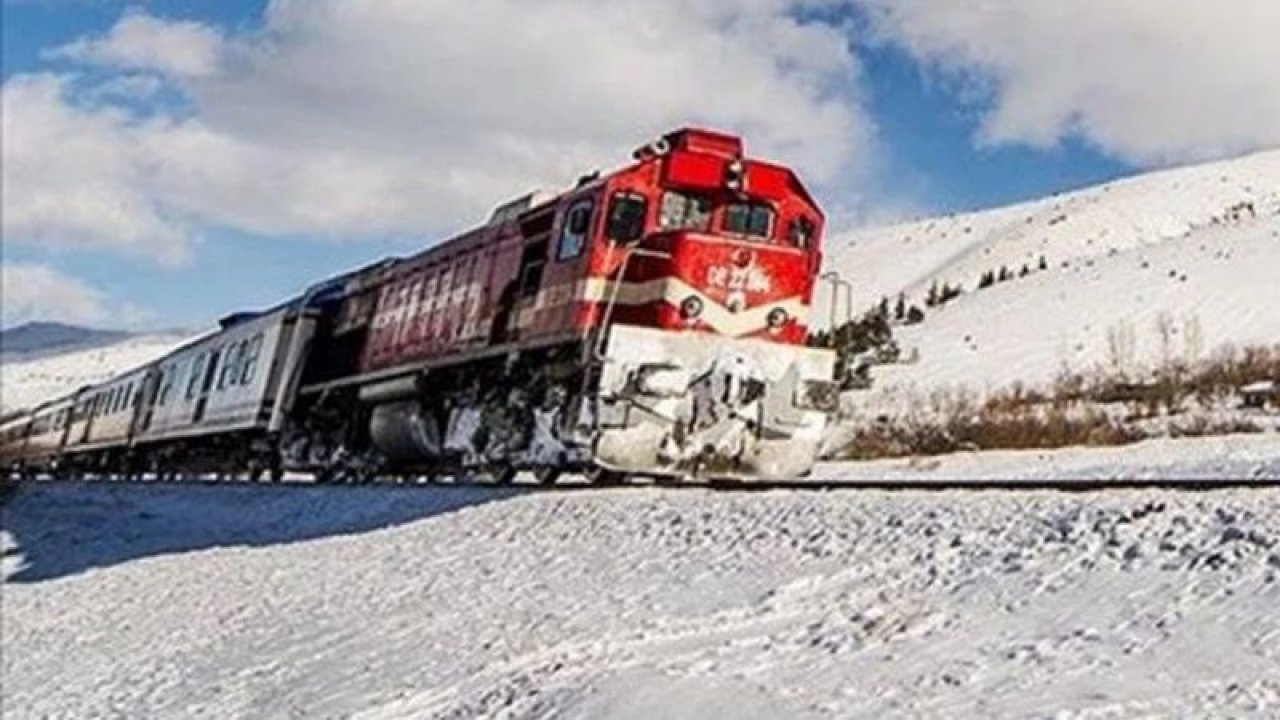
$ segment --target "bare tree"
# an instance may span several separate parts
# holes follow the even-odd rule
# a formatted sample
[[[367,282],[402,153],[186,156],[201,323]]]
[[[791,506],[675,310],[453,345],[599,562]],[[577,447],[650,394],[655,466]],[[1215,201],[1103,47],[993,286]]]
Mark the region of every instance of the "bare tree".
[[[1126,321],[1121,322],[1108,328],[1106,338],[1108,364],[1113,373],[1122,378],[1127,378],[1130,371],[1133,367],[1136,350],[1136,337],[1132,324]]]
[[[1157,334],[1159,339],[1160,361],[1160,366],[1166,368],[1170,366],[1173,360],[1173,340],[1177,330],[1173,317],[1166,311],[1161,311],[1157,317],[1155,323]]]
[[[1184,360],[1189,366],[1197,362],[1203,350],[1204,339],[1200,320],[1198,314],[1192,313],[1184,318],[1183,326]]]

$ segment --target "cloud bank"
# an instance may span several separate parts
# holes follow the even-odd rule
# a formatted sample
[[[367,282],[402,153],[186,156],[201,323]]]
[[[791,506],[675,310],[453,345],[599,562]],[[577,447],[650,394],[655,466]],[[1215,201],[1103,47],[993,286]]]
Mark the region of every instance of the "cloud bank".
[[[981,142],[1049,147],[1074,136],[1120,159],[1144,166],[1222,157],[1280,144],[1280,45],[1273,36],[1280,25],[1280,4],[1272,0],[1216,0],[1212,2],[1160,2],[1149,0],[982,0],[973,3],[945,0],[859,0],[879,38],[900,47],[929,69],[962,80],[984,109]]]
[[[815,183],[833,185],[857,174],[872,154],[874,130],[861,103],[857,61],[839,24],[798,18],[799,1],[557,0],[534,4],[517,0],[353,2],[349,0],[278,0],[269,5],[262,30],[235,36],[191,22],[172,22],[132,10],[102,36],[83,38],[47,54],[68,66],[59,72],[15,76],[4,86],[5,142],[5,237],[20,243],[133,253],[169,263],[185,262],[202,229],[229,228],[264,235],[297,235],[333,238],[432,237],[483,218],[491,206],[535,186],[570,184],[580,172],[621,163],[631,147],[688,122],[744,132],[754,151],[796,165]],[[163,81],[168,99],[141,109],[127,89],[153,87]],[[86,86],[85,71],[110,73],[110,86]]]

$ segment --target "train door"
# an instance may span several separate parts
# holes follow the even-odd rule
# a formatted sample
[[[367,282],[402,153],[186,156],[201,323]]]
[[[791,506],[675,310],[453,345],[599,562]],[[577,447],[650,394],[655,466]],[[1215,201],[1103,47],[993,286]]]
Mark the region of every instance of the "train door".
[[[215,379],[222,354],[222,349],[217,349],[210,352],[208,363],[205,369],[204,376],[201,380],[199,394],[196,400],[192,418],[193,425],[202,422],[206,412],[209,395]]]
[[[543,287],[556,208],[552,206],[531,212],[520,219],[522,250],[514,297],[515,308],[509,324],[511,337],[522,337],[534,322],[539,305],[539,294]]]
[[[556,290],[551,294],[546,321],[550,327],[567,329],[573,326],[578,307],[577,303],[585,289],[580,280],[586,276],[585,266],[595,224],[596,199],[593,194],[572,200],[567,204],[558,226],[553,261],[547,283]]]

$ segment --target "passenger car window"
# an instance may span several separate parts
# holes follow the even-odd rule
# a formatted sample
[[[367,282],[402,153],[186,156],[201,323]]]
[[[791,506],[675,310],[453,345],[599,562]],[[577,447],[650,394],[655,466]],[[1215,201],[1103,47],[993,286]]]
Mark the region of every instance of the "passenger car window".
[[[643,196],[630,192],[623,191],[614,194],[610,205],[606,230],[606,234],[609,239],[623,243],[631,243],[639,241],[643,236],[647,211],[647,201]]]
[[[765,205],[754,203],[738,203],[727,206],[723,223],[723,230],[728,233],[763,238],[769,238],[772,234],[772,230],[774,214],[772,209]]]
[[[203,352],[195,357],[192,363],[187,387],[186,396],[187,400],[194,399],[199,389],[204,374],[206,362],[206,355]]]
[[[259,333],[252,338],[248,345],[243,361],[240,379],[241,385],[247,385],[251,383],[255,375],[257,365],[259,361],[263,339],[263,335]]]
[[[578,202],[570,207],[562,223],[561,234],[557,252],[557,260],[564,261],[575,259],[581,255],[585,247],[591,229],[594,204],[593,200],[587,199]]]
[[[706,196],[670,191],[663,194],[659,210],[658,226],[660,230],[672,230],[687,229],[704,231],[709,229],[713,202]]]

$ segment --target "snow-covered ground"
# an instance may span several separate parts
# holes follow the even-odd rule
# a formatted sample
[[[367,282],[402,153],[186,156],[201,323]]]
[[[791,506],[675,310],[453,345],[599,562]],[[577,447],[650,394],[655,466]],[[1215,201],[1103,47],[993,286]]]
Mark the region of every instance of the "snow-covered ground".
[[[30,359],[15,358],[0,364],[0,414],[15,410],[33,407],[41,403],[73,392],[82,386],[103,381],[160,357],[194,337],[190,335],[175,333],[137,336],[105,346],[54,353]]]
[[[1174,439],[1160,438],[1117,447],[1071,447],[1048,450],[1014,450],[959,453],[941,456],[854,462],[831,462],[819,464],[813,477],[844,482],[876,484],[899,481],[922,485],[975,481],[995,481],[1013,484],[1050,480],[1063,483],[1134,482],[1157,481],[1172,485],[1224,481],[1280,483],[1280,435],[1272,433]]]
[[[1195,493],[1164,490],[1058,493],[1046,491],[784,491],[741,493],[646,488],[536,492],[511,488],[371,488],[58,485],[24,486],[4,507],[4,710],[11,717],[704,718],[939,717],[1276,717],[1280,705],[1280,487]],[[1203,472],[1195,457],[1148,449],[1096,457],[1095,464],[1137,472],[1149,462],[1173,460],[1163,471]],[[1248,445],[1237,456],[1280,472],[1280,445]],[[1083,467],[1064,450],[1051,463]],[[871,466],[843,466],[850,478],[875,467]]]

